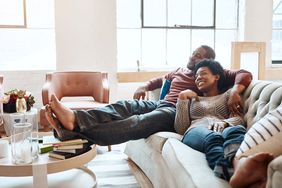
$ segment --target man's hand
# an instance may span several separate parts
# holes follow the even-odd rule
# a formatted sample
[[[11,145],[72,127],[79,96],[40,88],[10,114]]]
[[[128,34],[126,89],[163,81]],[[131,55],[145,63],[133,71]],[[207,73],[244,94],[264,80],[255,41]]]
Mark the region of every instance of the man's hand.
[[[216,122],[212,125],[209,125],[208,129],[213,130],[215,132],[222,132],[225,128],[229,126],[227,123],[222,121],[223,122]]]
[[[237,84],[238,85],[234,85],[234,86],[231,90],[230,96],[228,102],[228,107],[230,112],[233,116],[237,115],[241,115],[243,112],[243,104],[242,99],[240,95],[240,93],[244,91],[245,90],[245,86]]]
[[[197,102],[198,100],[199,102],[199,99],[197,93],[196,93],[193,91],[189,89],[186,90],[182,91],[179,93],[179,94],[178,98],[182,100],[190,99],[195,98]]]
[[[230,111],[232,115],[237,115],[235,114],[240,115],[243,111],[243,105],[241,97],[239,94],[240,93],[235,92],[231,92],[230,95],[228,102],[228,106]]]
[[[138,87],[134,94],[133,99],[135,99],[140,100],[140,99],[144,100],[145,98],[147,89],[146,86],[141,86],[139,87]]]

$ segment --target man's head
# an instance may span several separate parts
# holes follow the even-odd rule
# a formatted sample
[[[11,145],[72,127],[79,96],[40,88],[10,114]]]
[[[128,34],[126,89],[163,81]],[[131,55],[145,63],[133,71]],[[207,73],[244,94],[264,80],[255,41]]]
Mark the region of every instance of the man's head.
[[[196,49],[192,54],[192,55],[189,59],[189,61],[187,65],[187,68],[191,70],[194,70],[196,64],[200,62],[201,60],[206,59],[210,59],[214,60],[215,58],[215,54],[214,50],[210,47],[206,45],[202,45]]]

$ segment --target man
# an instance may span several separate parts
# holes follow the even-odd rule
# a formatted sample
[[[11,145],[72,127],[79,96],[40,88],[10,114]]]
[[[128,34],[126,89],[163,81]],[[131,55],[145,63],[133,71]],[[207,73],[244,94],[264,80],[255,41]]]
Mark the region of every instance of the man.
[[[159,131],[174,131],[175,105],[179,92],[184,91],[188,89],[192,90],[201,95],[195,84],[195,80],[193,70],[196,64],[203,59],[214,59],[215,55],[214,51],[210,46],[202,45],[194,51],[186,68],[180,68],[167,74],[164,78],[170,82],[170,88],[164,100],[156,101],[136,100],[144,97],[146,92],[161,87],[163,78],[157,78],[150,81],[144,86],[138,88],[134,95],[134,100],[127,101],[123,100],[103,107],[86,111],[82,110],[73,111],[62,105],[53,94],[50,104],[46,106],[46,118],[56,131],[59,138],[63,140],[75,137],[83,137],[99,145],[108,145],[121,143],[130,140],[145,138]],[[229,102],[229,108],[232,113],[239,113],[242,107],[242,103],[240,95],[248,86],[252,79],[252,75],[248,72],[243,70],[235,71],[225,70],[226,81],[224,85],[226,89],[233,86]]]

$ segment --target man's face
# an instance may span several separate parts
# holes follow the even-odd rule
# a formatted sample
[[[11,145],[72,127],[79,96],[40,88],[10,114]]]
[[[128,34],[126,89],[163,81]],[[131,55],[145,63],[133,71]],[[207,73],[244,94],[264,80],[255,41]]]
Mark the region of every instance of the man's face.
[[[206,50],[203,48],[200,47],[198,48],[193,52],[191,57],[189,59],[189,63],[188,61],[187,68],[191,70],[193,70],[194,69],[196,64],[200,62],[201,60],[205,59]]]

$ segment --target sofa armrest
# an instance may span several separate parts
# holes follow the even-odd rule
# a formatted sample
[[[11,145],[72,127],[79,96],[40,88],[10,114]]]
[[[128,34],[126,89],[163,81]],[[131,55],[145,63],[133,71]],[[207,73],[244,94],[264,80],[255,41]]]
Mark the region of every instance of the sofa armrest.
[[[277,188],[281,187],[282,183],[282,155],[280,155],[280,156],[276,158],[269,164],[268,169],[267,186],[265,187],[270,188]]]

